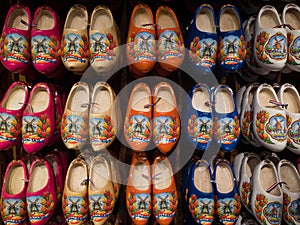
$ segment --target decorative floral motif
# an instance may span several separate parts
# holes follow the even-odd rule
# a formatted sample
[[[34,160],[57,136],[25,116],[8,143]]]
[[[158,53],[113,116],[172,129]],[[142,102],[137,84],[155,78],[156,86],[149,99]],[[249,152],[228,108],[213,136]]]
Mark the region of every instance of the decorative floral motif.
[[[195,143],[206,144],[210,141],[212,137],[213,129],[212,119],[208,117],[197,117],[196,115],[192,115],[188,121],[188,125],[187,128],[189,136],[190,136]]]
[[[73,224],[78,224],[86,220],[88,213],[88,209],[87,196],[80,197],[76,196],[67,196],[65,193],[63,196],[62,203],[62,207],[64,215],[65,218],[68,223]]]
[[[232,144],[237,141],[238,138],[240,134],[240,129],[239,120],[237,116],[234,116],[234,119],[226,117],[221,119],[215,118],[215,121],[217,124],[215,128],[215,130],[218,140],[223,144],[228,145]]]
[[[254,210],[257,218],[262,224],[267,225],[265,216],[263,214],[263,208],[267,205],[268,201],[268,199],[262,194],[257,194],[256,197],[255,201],[254,205],[255,203],[255,208]]]
[[[25,220],[27,212],[25,202],[21,199],[4,199],[6,200],[2,200],[1,209],[1,213],[3,220],[5,224],[23,224],[21,223]]]
[[[184,45],[181,41],[181,36],[180,32],[175,32],[171,30],[167,30],[160,34],[159,41],[159,55],[162,61],[170,57],[175,57],[182,58],[183,56],[184,49]]]
[[[100,222],[104,220],[110,216],[113,208],[112,207],[114,204],[113,194],[109,191],[105,191],[104,194],[101,194],[89,196],[89,209],[91,220],[95,223]]]
[[[154,118],[154,127],[153,134],[154,142],[157,144],[166,144],[172,142],[176,142],[179,136],[180,130],[179,124],[180,124],[179,120],[174,114],[172,117],[162,116]]]
[[[178,202],[177,197],[175,194],[175,190],[173,190],[169,193],[164,193],[156,194],[153,198],[153,212],[156,218],[157,219],[162,220],[174,217],[177,207]]]
[[[266,125],[266,130],[269,135],[274,139],[281,142],[285,140],[286,140],[287,129],[286,126],[286,117],[281,114],[277,114],[271,117]]]
[[[91,63],[107,60],[109,61],[113,60],[113,56],[117,55],[115,54],[115,48],[117,45],[116,41],[111,33],[104,34],[100,33],[95,33],[90,36],[90,53]]]
[[[242,119],[242,131],[244,136],[249,138],[250,136],[250,125],[252,121],[252,118],[251,111],[246,111],[243,116]]]
[[[90,119],[89,124],[90,141],[93,146],[101,146],[102,144],[111,142],[114,137],[115,137],[115,133],[111,118],[108,116],[103,117],[105,118],[96,118]]]
[[[249,182],[245,182],[242,184],[241,197],[242,201],[246,207],[247,206],[248,208],[252,208],[250,206],[250,200],[251,186]]]
[[[286,221],[288,221],[289,224],[296,225],[293,220],[291,216],[289,215],[288,208],[291,202],[291,197],[285,193],[283,193],[283,216]]]
[[[151,133],[150,128],[150,123],[149,118],[146,117],[141,115],[132,115],[134,116],[129,115],[129,116],[125,121],[125,133],[127,136],[130,142],[150,142],[150,137]]]
[[[0,116],[1,121],[0,124],[0,142],[4,142],[7,141],[12,142],[16,142],[18,136],[20,135],[21,131],[21,115],[19,114],[17,114],[14,116],[11,115],[6,113],[1,113]]]
[[[55,206],[54,203],[52,194],[48,193],[50,192],[46,192],[39,196],[34,196],[28,197],[26,198],[28,215],[29,219],[32,224],[41,222],[43,220],[47,219],[53,211]]]
[[[150,198],[151,200],[150,194],[139,194],[133,193],[135,192],[131,190],[128,197],[128,206],[129,204],[128,210],[132,218],[136,220],[148,220],[151,214],[151,209]]]
[[[264,32],[266,31],[261,31],[259,35],[257,35],[256,39],[256,43],[255,47],[256,51],[255,52],[257,57],[262,63],[269,64],[273,64],[269,59],[267,55],[264,50],[266,44],[269,38],[269,33]]]
[[[189,208],[192,215],[195,220],[198,224],[206,224],[208,225],[212,223],[214,219],[214,215],[215,211],[214,206],[214,199],[202,198],[197,199],[197,196],[194,194],[193,193],[189,199]]]
[[[299,211],[300,205],[300,200],[299,198],[295,200],[291,202],[291,203],[288,209],[288,212],[294,220],[298,223],[300,222],[300,209]]]
[[[256,117],[256,131],[260,139],[269,144],[274,144],[271,140],[269,136],[265,131],[265,125],[267,122],[269,118],[269,113],[264,110],[260,110],[262,111],[259,111]]]
[[[240,213],[241,208],[240,197],[238,194],[235,194],[234,198],[230,198],[220,199],[217,200],[216,205],[217,214],[221,223],[222,223],[225,225],[234,225],[237,220]]]
[[[281,224],[282,212],[282,204],[279,202],[271,202],[267,204],[263,210],[263,213],[265,217],[270,224],[275,224],[273,225]]]
[[[61,54],[63,58],[64,62],[76,62],[85,63],[87,59],[88,57],[89,59],[89,49],[87,37],[88,36],[84,35],[80,36],[80,35],[73,33],[69,33],[71,34],[63,35],[62,39],[61,50]]]
[[[300,65],[296,60],[300,60],[300,36],[299,36],[295,38],[294,35],[295,34],[288,33],[288,40],[289,50],[289,54],[288,58],[287,63],[294,66]]]
[[[265,47],[265,51],[267,55],[271,58],[275,60],[282,60],[286,58],[287,56],[287,40],[285,35],[280,32],[277,32],[277,33],[270,37],[266,46]]]

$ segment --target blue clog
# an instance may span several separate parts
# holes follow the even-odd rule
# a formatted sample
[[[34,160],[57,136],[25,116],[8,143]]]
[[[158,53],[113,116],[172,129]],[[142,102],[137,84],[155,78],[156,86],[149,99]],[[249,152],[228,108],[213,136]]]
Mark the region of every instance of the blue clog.
[[[215,68],[217,56],[217,36],[216,23],[214,9],[208,4],[202,4],[196,10],[192,21],[187,31],[185,39],[185,45],[189,50],[189,57],[192,63],[202,70],[209,71],[213,70]]]
[[[218,57],[218,63],[221,70],[226,71],[235,71],[240,70],[243,66],[246,55],[246,42],[243,34],[241,20],[238,10],[236,7],[230,4],[222,6],[219,12],[218,18],[219,24]]]

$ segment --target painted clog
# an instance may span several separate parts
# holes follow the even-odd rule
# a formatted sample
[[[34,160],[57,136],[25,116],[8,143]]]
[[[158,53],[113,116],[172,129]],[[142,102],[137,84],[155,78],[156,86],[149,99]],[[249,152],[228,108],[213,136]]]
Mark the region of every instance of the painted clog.
[[[215,189],[215,193],[216,215],[222,224],[227,224],[234,225],[237,220],[241,210],[241,202],[237,184],[234,172],[231,164],[226,160],[219,159],[216,163],[214,169]]]
[[[229,86],[224,85],[220,85],[214,89],[213,96],[213,101],[214,109],[213,107],[214,121],[213,119],[214,127],[214,134],[221,145],[221,149],[228,152],[233,151],[239,140],[240,136],[240,124],[236,107],[236,103],[234,97],[233,92]]]
[[[214,191],[213,180],[209,164],[205,161],[201,160],[197,160],[191,168],[190,177],[190,181],[188,189],[188,204],[189,210],[192,216],[197,223],[198,224],[212,224],[213,220],[214,220],[215,210]]]
[[[188,107],[191,112],[189,113],[187,127],[187,132],[188,138],[193,144],[198,149],[204,151],[206,150],[212,139],[213,132],[213,127],[211,101],[211,90],[206,84],[202,83],[197,83],[189,93],[191,99],[191,103],[192,109],[190,106]]]
[[[129,66],[132,70],[134,76],[139,77],[144,75],[152,70],[155,64],[156,60],[156,37],[155,24],[152,12],[150,7],[146,4],[140,3],[134,8],[131,16],[127,40],[126,53]]]
[[[66,178],[63,195],[62,202],[62,210],[67,223],[69,224],[76,224],[80,225],[84,223],[87,218],[88,214],[88,171],[86,163],[83,159],[77,158],[71,162],[69,166]]]
[[[64,111],[61,128],[61,136],[64,143],[67,148],[75,150],[80,149],[85,143],[87,139],[88,133],[88,117],[89,113],[90,93],[89,88],[87,84],[83,82],[78,82],[73,85],[70,91]]]
[[[297,170],[295,166],[289,161],[282,159],[277,166],[278,178],[279,176],[279,182],[283,182],[281,187],[283,194],[283,218],[287,224],[291,225],[292,224],[299,225],[300,223],[300,213],[299,209],[300,203],[300,178]]]
[[[248,152],[242,152],[240,153],[234,157],[233,165],[234,171],[236,178],[236,180],[239,187],[240,181],[240,176],[242,163],[245,156]]]
[[[245,63],[248,69],[257,74],[262,75],[266,75],[270,72],[260,67],[254,59],[254,54],[253,56],[254,50],[253,51],[254,45],[254,30],[256,17],[255,16],[251,16],[250,18],[243,23],[243,31],[245,36],[246,44],[246,51],[247,53]]]
[[[212,6],[208,4],[202,4],[196,10],[192,21],[187,31],[185,39],[185,45],[189,50],[189,57],[192,63],[202,70],[210,71],[214,69],[216,65],[217,55],[217,39],[216,21],[215,14],[214,10]]]
[[[6,17],[1,37],[0,44],[0,49],[1,61],[4,67],[8,69],[9,71],[14,73],[23,72],[30,67],[30,39],[31,19],[31,15],[29,7],[25,6],[18,5],[14,5],[10,7],[10,8]]]
[[[23,224],[27,216],[26,200],[26,196],[27,182],[28,174],[26,166],[24,162],[20,160],[12,160],[7,167],[4,177],[4,181],[2,185],[1,202],[1,215],[3,220],[5,224],[15,224],[19,225]]]
[[[26,197],[28,217],[31,224],[35,224],[40,225],[45,224],[49,221],[52,216],[57,205],[57,201],[55,181],[55,176],[51,164],[47,161],[43,159],[37,159],[33,161],[30,169],[28,187],[26,193]]]
[[[286,146],[287,140],[286,141],[287,131],[286,113],[282,109],[280,105],[283,105],[279,101],[277,96],[272,86],[268,84],[261,84],[256,91],[253,98],[253,132],[256,139],[261,145],[275,152],[279,152],[283,150]]]
[[[102,157],[97,157],[92,160],[90,167],[89,176],[90,184],[88,188],[89,208],[89,212],[91,220],[95,225],[100,225],[104,224],[111,215],[115,204],[115,198],[114,187],[112,181],[112,177],[111,179],[112,173],[108,161]]]
[[[218,54],[218,60],[221,70],[226,71],[233,71],[240,70],[243,66],[246,55],[246,42],[243,34],[241,20],[238,10],[235,6],[228,4],[220,8],[218,19],[219,23],[219,27]]]
[[[179,23],[176,16],[174,12],[170,7],[166,6],[160,6],[156,12],[156,18],[155,20],[157,25],[158,49],[158,61],[161,68],[169,72],[173,72],[180,67],[184,59],[185,51],[182,34]]]
[[[251,207],[254,215],[258,222],[262,225],[281,224],[283,204],[283,196],[281,188],[278,185],[279,180],[275,166],[270,160],[263,160],[255,167],[252,178],[253,182],[252,181],[253,186],[251,198]]]
[[[102,149],[108,148],[112,144],[116,137],[116,131],[117,125],[115,109],[114,105],[115,97],[115,93],[108,83],[102,82],[98,82],[94,87],[91,96],[91,104],[89,112],[89,135],[90,143],[94,151],[99,151]]]
[[[134,153],[132,159],[128,180],[128,183],[126,187],[126,204],[128,212],[134,224],[139,225],[146,225],[150,217],[151,213],[151,174],[149,161],[144,151],[139,153]]]
[[[37,83],[33,88],[30,94],[29,100],[27,105],[23,113],[22,124],[22,141],[23,147],[27,153],[31,154],[39,151],[46,146],[47,146],[53,137],[54,132],[55,128],[54,109],[54,98],[53,93],[50,87],[47,83]]]
[[[300,41],[300,19],[298,16],[300,12],[300,7],[297,5],[292,3],[288,3],[284,8],[282,14],[282,20],[283,24],[287,24],[290,25],[285,28],[287,29],[288,53],[287,63],[286,65],[288,69],[295,71],[300,72],[300,49],[299,45]]]
[[[47,6],[41,6],[36,9],[32,23],[34,24],[31,30],[31,54],[33,65],[37,71],[43,74],[48,75],[56,69],[58,68],[61,63],[60,54],[60,37],[61,39],[59,19],[53,9]],[[51,75],[53,76],[53,72]],[[57,73],[54,74],[57,75]]]
[[[94,8],[93,12],[91,16],[91,25],[89,29],[90,61],[91,67],[98,73],[106,73],[113,70],[118,64],[120,60],[121,54],[119,49],[120,41],[120,36],[119,29],[117,25],[109,8],[101,5]]]
[[[174,217],[177,210],[178,200],[176,185],[173,172],[172,167],[168,158],[164,155],[158,155],[155,159],[152,168],[152,190],[153,198],[152,203],[153,213],[156,219],[160,225],[169,225],[172,221]]]
[[[260,10],[256,19],[255,24],[254,52],[254,58],[258,65],[263,68],[267,70],[274,71],[279,71],[284,67],[287,60],[287,33],[286,29],[281,27],[282,23],[277,11],[273,6],[269,5],[264,5]]]
[[[86,9],[83,5],[75,4],[68,12],[64,26],[63,34],[61,40],[61,55],[62,61],[65,66],[68,70],[78,74],[83,73],[88,65],[89,61],[89,55],[88,32],[88,28],[87,30],[88,22],[88,13]]]
[[[127,111],[124,126],[124,134],[125,138],[131,149],[138,151],[142,151],[146,149],[150,142],[152,135],[152,127],[150,121],[152,118],[152,100],[150,88],[146,83],[139,83],[134,86],[129,99]]]
[[[6,92],[0,104],[0,117],[1,121],[0,126],[0,150],[6,150],[20,143],[21,138],[22,116],[24,110],[26,106],[29,96],[29,90],[27,84],[18,80],[17,82],[12,83]]]
[[[287,148],[291,151],[297,154],[300,154],[300,140],[298,137],[298,135],[300,131],[300,98],[299,94],[297,90],[293,85],[286,83],[281,86],[278,92],[278,97],[280,102],[282,102],[287,105],[287,109],[283,108],[286,114],[287,128]]]
[[[153,100],[154,104],[153,109],[153,139],[156,146],[161,152],[165,154],[171,151],[178,141],[180,136],[180,118],[177,110],[177,106],[176,97],[173,89],[171,85],[165,82],[161,82],[155,86],[153,90]]]

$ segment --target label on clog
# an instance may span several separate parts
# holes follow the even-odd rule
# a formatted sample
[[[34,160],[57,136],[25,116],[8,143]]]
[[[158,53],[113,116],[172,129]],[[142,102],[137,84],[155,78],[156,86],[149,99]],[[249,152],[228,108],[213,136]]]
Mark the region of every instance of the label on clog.
[[[165,116],[162,116],[154,118],[154,125],[153,136],[155,144],[163,144],[174,143],[177,141],[179,134],[179,122],[177,118],[176,120],[176,116],[170,117]]]
[[[175,194],[175,190],[170,191],[172,192],[166,192],[154,195],[153,200],[153,212],[156,218],[156,219],[161,220],[172,218],[174,217],[177,207],[178,202],[177,198]]]
[[[5,224],[21,224],[25,219],[27,215],[26,205],[24,201],[21,199],[4,199],[1,206],[1,213],[3,220]]]
[[[263,210],[263,214],[269,223],[273,225],[281,224],[282,212],[282,204],[279,202],[271,202],[266,205],[266,206]]]
[[[300,204],[300,199],[297,199],[293,201],[291,201],[291,196],[285,193],[283,193],[283,216],[286,221],[290,224],[293,224],[293,219],[297,222],[299,223],[300,221],[300,208],[299,210]]]
[[[113,206],[114,205],[113,194],[109,191],[105,191],[104,194],[97,194],[90,196],[89,197],[89,211],[91,219],[94,223],[100,222],[104,220],[110,216],[112,212]]]
[[[296,60],[300,60],[300,36],[296,36],[296,38],[294,33],[288,33],[288,39],[289,51],[287,63],[294,66],[300,65],[299,62],[299,61],[297,62]]]
[[[183,56],[184,48],[183,43],[181,43],[181,35],[179,32],[177,33],[171,30],[167,30],[163,32],[162,32],[159,37],[159,52],[160,60],[163,61],[169,58],[175,57],[180,58],[184,57]]]
[[[62,45],[61,54],[63,58],[63,62],[71,62],[82,63],[86,63],[87,59],[89,56],[89,50],[87,36],[85,35],[80,36],[79,34],[71,33],[62,36]]]
[[[14,116],[11,115],[6,113],[1,113],[0,116],[0,143],[3,142],[7,141],[12,142],[16,142],[18,136],[21,132],[21,115],[19,114],[17,114]]]
[[[296,148],[297,148],[293,143],[297,144],[298,145],[300,145],[300,120],[295,120],[297,121],[291,122],[293,123],[288,126],[288,131],[287,133],[288,137],[290,140],[288,140],[288,143],[289,147]],[[287,117],[287,119],[291,118],[292,117]],[[291,143],[290,139],[291,140],[294,142],[292,143]],[[289,124],[289,121],[288,122]]]
[[[127,136],[130,142],[150,142],[150,132],[151,134],[150,127],[150,119],[142,115],[134,115],[126,120],[125,125],[125,133]]]
[[[293,201],[289,207],[288,211],[289,213],[296,222],[300,223],[300,199],[297,199]]]
[[[40,196],[31,196],[26,198],[28,215],[29,219],[31,223],[32,224],[41,222],[45,220],[53,213],[54,209],[54,201],[53,196],[49,192],[45,192]]]
[[[26,38],[22,35],[15,33],[9,34],[3,33],[1,37],[0,44],[0,55],[2,55],[4,61],[20,63],[27,64],[29,63],[30,55],[30,47],[28,42]]]
[[[206,117],[198,117],[197,119],[196,115],[192,115],[189,119],[188,122],[188,126],[187,128],[189,136],[192,138],[193,142],[199,143],[202,144],[206,144],[211,140],[213,131],[212,128],[212,118]]]
[[[199,225],[200,224],[212,224],[212,223],[214,219],[214,215],[215,211],[214,206],[215,206],[214,199],[206,198],[198,198],[197,200],[197,196],[194,194],[193,193],[189,199],[189,209],[193,217]]]
[[[33,63],[35,64],[56,63],[60,55],[60,44],[56,37],[52,36],[50,38],[47,36],[38,35],[31,38],[32,51],[31,49],[31,51]]]
[[[271,117],[270,118],[266,124],[266,130],[269,135],[274,139],[280,142],[286,140],[287,129],[286,126],[286,117],[281,114],[277,114]]]
[[[62,207],[65,219],[70,224],[79,224],[86,220],[88,213],[88,204],[86,200],[86,196],[78,197],[80,196],[67,196],[65,193],[62,200]]]
[[[91,59],[91,63],[105,61],[109,61],[113,60],[113,57],[116,56],[115,50],[116,44],[117,46],[116,41],[111,33],[104,34],[100,33],[95,33],[90,36],[90,47]]]
[[[40,117],[32,116],[24,116],[22,120],[22,143],[25,144],[29,145],[39,143],[44,143],[46,137],[47,138],[48,137],[51,131],[50,124],[50,119],[45,115],[41,115]]]
[[[219,141],[224,145],[229,145],[234,144],[237,140],[239,136],[240,132],[239,120],[237,116],[236,116],[233,118],[226,117],[218,120],[218,118],[215,118],[215,121],[217,125],[215,128],[216,130],[216,134],[218,138]]]
[[[151,214],[151,203],[150,205],[151,198],[150,194],[138,194],[131,191],[127,199],[129,207],[128,206],[128,210],[133,220],[148,220]]]
[[[151,33],[147,32],[142,32],[136,33],[132,32],[128,40],[129,55],[132,57],[134,62],[142,61],[146,60],[147,61],[154,61],[156,60],[155,53],[155,41],[154,37]]]
[[[108,116],[107,116],[103,118],[93,118],[89,120],[89,125],[90,143],[94,146],[100,146],[104,144],[110,143],[115,136],[115,133],[113,125],[110,117]]]
[[[270,37],[264,49],[266,53],[271,59],[276,60],[282,60],[286,58],[287,56],[287,40],[285,35],[280,32],[278,32]]]
[[[238,218],[241,209],[240,198],[238,194],[237,194],[232,198],[218,199],[216,206],[217,214],[220,222],[226,225],[234,225]]]

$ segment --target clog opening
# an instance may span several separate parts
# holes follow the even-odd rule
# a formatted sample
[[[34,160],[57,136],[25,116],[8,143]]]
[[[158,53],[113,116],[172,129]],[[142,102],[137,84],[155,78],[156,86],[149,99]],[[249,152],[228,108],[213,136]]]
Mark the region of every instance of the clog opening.
[[[4,100],[2,104],[2,108],[4,109],[11,110],[20,110],[25,102],[26,94],[26,92],[24,88],[19,86],[14,86],[9,92],[7,96]]]
[[[228,8],[222,11],[220,18],[220,28],[221,32],[226,32],[230,31],[239,30],[240,28],[240,20],[238,15],[236,11],[232,8]]]
[[[277,14],[272,10],[264,10],[266,11],[262,12],[260,19],[261,25],[261,27],[265,28],[269,28],[271,29],[278,25],[280,25],[280,22]]]
[[[85,190],[86,189],[86,185],[84,185],[81,183],[87,179],[87,172],[85,166],[81,163],[76,163],[74,164],[73,164],[69,172],[68,173],[68,177],[67,184],[69,188],[70,191],[79,193]]]
[[[42,111],[46,110],[49,105],[50,100],[48,91],[44,88],[41,88],[43,87],[35,89],[35,90],[30,101],[30,103],[29,107],[32,111],[32,113],[42,112]]]
[[[286,88],[283,93],[283,102],[286,104],[288,104],[287,109],[289,112],[296,113],[300,113],[300,99],[298,95],[294,90],[290,88]]]
[[[153,23],[153,19],[150,13],[147,9],[143,8],[138,8],[135,12],[134,16],[134,20],[133,22],[136,27],[141,28],[149,29],[153,30],[154,28]],[[146,26],[144,25],[147,24]]]
[[[262,107],[270,108],[278,110],[280,110],[282,109],[278,106],[274,104],[270,103],[270,100],[276,100],[277,98],[275,94],[271,89],[267,88],[262,88],[259,93],[259,103],[261,106]]]
[[[169,166],[171,166],[165,161],[167,160],[160,160],[155,164],[153,177],[154,177],[153,181],[153,185],[154,185],[156,189],[161,190],[168,188],[171,185],[172,181],[171,176],[172,178],[172,171],[171,171]]]
[[[165,9],[160,9],[158,17],[157,22],[160,28],[160,29],[175,28],[177,27],[176,18],[174,18],[174,16],[169,10]]]
[[[113,25],[113,20],[111,15],[109,11],[106,9],[101,8],[94,14],[91,23],[91,30],[103,30],[111,28]]]
[[[89,94],[87,88],[83,86],[79,85],[74,89],[70,95],[68,103],[68,109],[73,112],[76,113],[81,113],[85,112],[87,108],[85,107],[88,102],[89,104]]]
[[[38,163],[35,163],[31,171],[32,171],[30,177],[28,189],[27,191],[30,192],[36,192],[42,190],[48,184],[49,180],[49,175],[50,177],[49,171],[45,164],[41,162],[36,162]]]
[[[12,11],[12,12],[9,16],[7,22],[7,27],[14,28],[22,30],[28,30],[30,26],[26,25],[27,24],[29,23],[29,17],[26,11],[22,9],[16,9]],[[26,22],[24,23],[20,22],[22,21]]]
[[[262,189],[266,191],[276,183],[278,182],[276,172],[271,164],[265,164],[261,169],[260,176],[259,178]],[[269,192],[269,194],[277,196],[280,196],[281,193],[278,185],[274,189]]]
[[[148,166],[145,163],[141,162],[137,162],[133,169],[132,176],[132,183],[135,188],[142,191],[145,191],[149,189],[149,185],[151,185],[150,180],[149,174],[150,174]]]
[[[288,164],[282,164],[280,167],[280,175],[281,181],[286,183],[286,186],[290,192],[300,193],[300,186],[299,175],[296,170],[294,170],[292,166]]]
[[[290,25],[296,30],[300,30],[300,14],[299,10],[293,8],[286,10],[285,19],[286,23]]]
[[[212,192],[212,188],[211,179],[208,166],[205,164],[199,164],[196,168],[194,174],[194,183],[196,188],[200,191],[204,193],[210,193]]]
[[[166,86],[163,86],[159,87],[155,95],[157,96],[157,99],[160,98],[162,99],[156,103],[155,108],[157,112],[169,112],[173,110],[175,105],[174,98],[174,94],[170,88]]]
[[[34,29],[41,30],[49,30],[54,28],[55,23],[54,18],[52,14],[49,10],[40,10],[36,18],[36,28]]]
[[[92,99],[91,113],[104,113],[108,111],[113,103],[111,98],[111,94],[109,90],[106,87],[102,86],[98,86],[94,92],[94,96],[92,97],[93,101]]]
[[[207,8],[202,8],[196,18],[196,25],[197,29],[203,32],[214,33],[216,33],[216,27],[213,13],[212,13],[211,9]]]
[[[100,189],[105,187],[106,185],[111,179],[109,176],[110,172],[108,166],[103,159],[98,159],[93,162],[91,167],[90,178],[91,182],[89,186],[90,190],[92,191],[96,191]]]
[[[221,113],[225,114],[226,113],[230,113],[234,111],[234,102],[231,93],[226,89],[219,89],[217,93],[216,94],[216,102],[215,109],[217,113]]]
[[[215,177],[216,187],[219,193],[225,194],[231,192],[234,188],[234,179],[231,168],[230,168],[228,164],[224,163],[219,163],[216,168],[215,175]]]
[[[211,108],[210,108],[209,104],[205,104],[206,102],[210,102],[210,96],[207,90],[206,90],[202,88],[198,88],[194,93],[192,99],[192,104],[193,108],[197,110],[197,111],[206,112],[211,112]]]
[[[21,192],[24,188],[26,178],[25,175],[24,168],[19,164],[15,164],[10,167],[7,175],[8,179],[6,179],[5,185],[5,189],[6,193],[11,194],[17,194]]]
[[[86,29],[87,23],[88,22],[86,16],[86,14],[83,8],[77,7],[78,8],[74,8],[70,13],[69,16],[66,21],[65,26],[66,29]]]
[[[131,104],[131,108],[137,111],[148,112],[150,111],[150,106],[149,108],[143,106],[150,104],[150,95],[149,90],[148,90],[144,87],[140,87],[136,89],[133,95]]]

